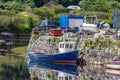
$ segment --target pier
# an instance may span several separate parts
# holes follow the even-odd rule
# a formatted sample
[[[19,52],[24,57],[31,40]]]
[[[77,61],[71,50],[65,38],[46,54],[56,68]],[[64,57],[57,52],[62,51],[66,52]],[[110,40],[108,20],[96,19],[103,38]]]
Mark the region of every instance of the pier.
[[[78,33],[74,36],[51,36],[48,34],[44,35],[44,36],[41,34],[39,29],[33,29],[29,43],[28,48],[27,50],[31,52],[41,53],[50,54],[57,53],[58,51],[58,43],[64,41],[76,41],[77,45],[76,49],[80,51],[77,62],[78,65],[91,64],[104,65],[105,62],[112,59],[112,58],[118,54],[118,48],[116,49],[115,50],[110,47],[112,42],[116,42],[118,40],[112,39],[114,40],[106,39],[96,39],[95,40],[94,35],[83,35],[80,33]]]
[[[68,37],[66,38],[63,36],[50,36],[49,34],[43,35],[45,36],[41,35],[41,34],[39,30],[40,29],[33,29],[29,43],[28,48],[27,50],[30,51],[34,50],[34,51],[38,52],[51,53],[56,52],[56,51],[58,47],[58,43],[62,41],[76,41],[78,45],[77,44],[77,49],[80,50],[82,45],[83,45],[84,41],[88,39],[92,40],[93,36],[94,35],[79,35],[78,37],[76,36],[72,37]]]
[[[109,61],[110,60],[112,60],[114,56],[118,55],[119,46],[116,46],[116,44],[114,49],[113,43],[117,44],[117,40],[113,39],[109,39],[97,38],[99,39],[94,38],[94,35],[83,35],[79,33],[78,33],[74,36],[63,36],[65,35],[59,36],[52,36],[48,34],[42,35],[39,30],[36,29],[34,33],[34,31],[32,32],[28,47],[28,49],[27,50],[31,52],[40,53],[49,54],[53,54],[58,52],[58,44],[59,42],[68,41],[74,41],[78,44],[77,45],[76,49],[79,50],[78,60],[77,61],[74,65],[77,66],[78,74],[77,78],[78,77],[85,76],[89,75],[88,76],[91,80],[91,77],[95,77],[96,80],[97,80],[98,77],[102,79],[102,80],[106,79],[110,79],[110,78],[106,76],[106,68],[105,63]],[[33,70],[31,67],[30,72],[30,73],[34,73],[39,70],[34,70],[34,68],[37,69],[39,68],[33,67]],[[97,76],[97,77],[95,76],[96,74]],[[37,72],[36,75],[38,74]],[[39,74],[41,74],[40,72]]]

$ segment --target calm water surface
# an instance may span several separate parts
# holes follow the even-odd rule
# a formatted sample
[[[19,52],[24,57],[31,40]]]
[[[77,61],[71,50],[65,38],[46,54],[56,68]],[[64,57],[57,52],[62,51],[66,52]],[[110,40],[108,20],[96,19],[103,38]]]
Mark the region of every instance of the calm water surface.
[[[83,66],[70,65],[66,64],[57,64],[42,62],[28,62],[26,58],[21,56],[12,55],[9,55],[5,56],[0,56],[0,80],[120,80],[120,70],[105,69],[103,66],[97,65],[88,64]],[[28,44],[29,38],[28,38],[24,40],[19,39],[20,36],[19,35],[16,39],[14,47]],[[18,43],[20,44],[17,44]]]
[[[29,61],[28,63],[27,59],[21,56],[14,56],[16,55],[12,56],[8,55],[6,56],[1,56],[0,59],[0,80],[120,80],[120,70],[105,69],[103,66],[97,65],[88,64],[84,66],[77,66],[73,64],[57,64],[45,62],[31,62]]]
[[[34,80],[120,80],[120,73],[119,69],[117,74],[117,71],[113,71],[115,72],[113,73],[112,74],[113,70],[109,69],[105,69],[105,68],[99,65],[92,65],[88,64],[90,65],[80,66],[73,65],[71,64],[72,65],[64,64],[57,64],[42,62],[28,62],[28,67],[30,74],[30,78]]]
[[[9,55],[6,55],[8,56],[0,56],[0,80],[30,80],[30,75],[28,69],[27,62],[26,64],[26,59],[23,57],[13,55],[15,56],[11,55],[13,56]]]

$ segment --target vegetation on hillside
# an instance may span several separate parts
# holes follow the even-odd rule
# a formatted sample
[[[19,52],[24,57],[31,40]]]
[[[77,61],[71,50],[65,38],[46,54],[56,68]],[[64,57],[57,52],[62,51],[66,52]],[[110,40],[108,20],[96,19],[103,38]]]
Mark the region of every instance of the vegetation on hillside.
[[[6,31],[14,33],[29,33],[33,27],[34,27],[38,26],[41,21],[42,20],[46,18],[50,20],[58,21],[57,22],[59,26],[59,17],[63,15],[68,15],[70,12],[70,10],[66,8],[67,6],[72,5],[76,5],[80,6],[81,9],[75,12],[77,13],[74,14],[81,16],[79,15],[83,15],[83,1],[85,6],[84,8],[86,12],[86,15],[97,15],[99,20],[100,21],[104,21],[110,23],[112,26],[113,20],[113,12],[115,8],[120,8],[120,0],[87,0],[52,0],[58,3],[58,6],[46,7],[43,5],[50,1],[51,0],[1,0],[0,3],[0,32],[2,31]]]

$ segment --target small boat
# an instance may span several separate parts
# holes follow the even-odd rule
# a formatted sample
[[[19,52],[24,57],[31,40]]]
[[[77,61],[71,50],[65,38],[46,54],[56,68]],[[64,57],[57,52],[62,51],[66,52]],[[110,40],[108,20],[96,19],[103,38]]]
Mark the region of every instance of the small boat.
[[[76,59],[77,61],[79,51],[77,49],[76,51],[76,46],[77,46],[76,42],[71,42],[73,41],[69,42],[59,42],[58,51],[59,49],[58,53],[51,53],[53,54],[49,53],[45,54],[47,53],[40,53],[32,52],[28,52],[28,57],[30,60],[31,61],[43,61],[48,62],[61,63],[65,63],[76,64]]]
[[[117,69],[119,69],[120,71],[120,61],[107,61],[109,62],[105,63],[106,68]]]
[[[90,23],[92,24],[88,23],[83,23],[81,27],[81,30],[93,32],[95,33],[98,32],[98,28],[96,24]]]
[[[115,76],[120,77],[120,70],[110,69],[106,69],[105,72],[106,75],[111,76]]]

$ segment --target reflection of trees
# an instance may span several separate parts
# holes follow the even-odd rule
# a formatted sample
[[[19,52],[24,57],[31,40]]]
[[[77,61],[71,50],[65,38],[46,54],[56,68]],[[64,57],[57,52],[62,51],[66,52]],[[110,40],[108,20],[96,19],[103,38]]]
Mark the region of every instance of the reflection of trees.
[[[26,63],[20,63],[16,64],[12,64],[8,65],[9,64],[4,64],[0,65],[0,80],[22,80],[29,79],[29,74],[27,68]]]

